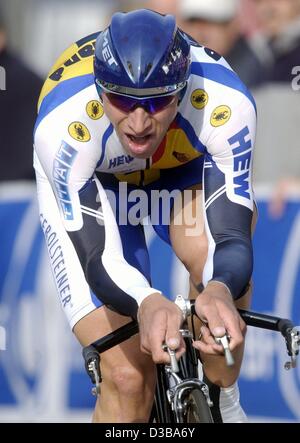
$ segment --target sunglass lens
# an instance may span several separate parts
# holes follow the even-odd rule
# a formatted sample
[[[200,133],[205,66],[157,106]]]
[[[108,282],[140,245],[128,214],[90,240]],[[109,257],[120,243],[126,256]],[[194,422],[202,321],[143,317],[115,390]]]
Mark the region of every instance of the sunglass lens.
[[[110,102],[116,107],[121,110],[125,112],[129,112],[135,105],[136,104],[136,100],[132,98],[121,95],[109,93],[106,94]]]
[[[170,104],[173,100],[174,96],[155,97],[147,99],[136,99],[122,95],[115,94],[111,93],[106,93],[109,100],[113,105],[124,112],[130,112],[135,108],[140,106],[146,109],[149,113],[154,113],[158,112]]]
[[[174,97],[175,96],[165,96],[163,97],[158,97],[149,99],[149,111],[152,113],[158,112],[163,109],[167,106],[173,101]]]

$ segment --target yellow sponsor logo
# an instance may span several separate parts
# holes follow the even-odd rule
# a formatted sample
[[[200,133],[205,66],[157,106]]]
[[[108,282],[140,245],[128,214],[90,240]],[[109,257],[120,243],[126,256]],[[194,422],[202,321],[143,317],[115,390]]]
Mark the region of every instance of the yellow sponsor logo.
[[[92,100],[88,102],[86,106],[86,111],[89,117],[94,120],[100,119],[104,114],[103,108],[100,102],[96,100]]]
[[[56,82],[60,81],[65,74],[65,70],[71,70],[74,65],[81,61],[89,58],[93,56],[95,51],[95,40],[91,40],[90,42],[81,47],[77,51],[78,45],[74,44],[62,54],[63,58],[67,53],[69,57],[67,60],[64,58],[63,63],[60,57],[55,66],[60,66],[56,70],[49,75],[49,79]]]
[[[207,105],[209,98],[209,97],[205,90],[201,89],[197,89],[193,91],[191,97],[191,104],[192,104],[194,108],[201,110],[202,109]]]
[[[88,142],[91,138],[90,133],[87,127],[82,123],[77,121],[78,122],[73,122],[69,125],[68,130],[69,133],[72,138],[78,141],[83,142]]]
[[[227,123],[231,117],[231,110],[228,106],[224,105],[221,105],[214,109],[214,110],[211,115],[210,122],[213,127],[219,127]]]

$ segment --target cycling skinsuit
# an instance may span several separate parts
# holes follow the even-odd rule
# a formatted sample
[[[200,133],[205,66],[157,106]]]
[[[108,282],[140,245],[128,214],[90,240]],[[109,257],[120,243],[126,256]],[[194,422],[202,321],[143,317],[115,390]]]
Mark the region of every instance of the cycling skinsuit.
[[[159,291],[151,287],[149,260],[142,223],[127,223],[127,217],[134,208],[134,193],[141,189],[149,199],[153,192],[183,190],[200,183],[204,190],[205,226],[209,244],[203,279],[204,286],[211,278],[227,285],[235,299],[239,297],[249,281],[252,271],[251,222],[254,202],[251,181],[252,152],[256,127],[256,109],[252,96],[224,59],[209,49],[192,44],[191,49],[192,60],[191,73],[185,93],[179,105],[177,115],[152,158],[144,159],[133,158],[122,147],[113,126],[104,113],[94,84],[93,67],[94,46],[97,33],[77,42],[65,51],[50,72],[41,93],[34,138],[34,164],[36,171],[41,223],[46,238],[52,269],[63,308],[72,327],[82,318],[103,303],[126,315],[135,316],[139,305],[146,296]],[[154,228],[160,237],[170,243],[168,225],[162,220],[160,212],[164,204],[159,203]],[[149,203],[148,214],[152,215],[153,208]]]

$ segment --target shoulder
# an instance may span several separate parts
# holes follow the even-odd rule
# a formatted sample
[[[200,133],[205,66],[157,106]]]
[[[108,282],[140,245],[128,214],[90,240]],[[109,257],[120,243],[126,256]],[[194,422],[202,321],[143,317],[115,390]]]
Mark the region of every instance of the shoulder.
[[[191,52],[192,56],[191,75],[191,83],[204,85],[211,94],[215,95],[228,96],[228,94],[240,95],[246,97],[253,105],[255,108],[255,101],[250,91],[235,72],[233,70],[224,57],[223,57],[214,51],[208,48],[200,46],[192,46]]]
[[[62,53],[50,70],[42,89],[39,99],[38,110],[39,111],[45,102],[58,101],[62,101],[67,98],[78,92],[85,87],[93,83],[93,59],[95,48],[95,42],[99,32],[98,32],[85,37],[74,43]]]
[[[195,141],[194,146],[201,141],[202,149],[208,149],[212,142],[217,137],[225,138],[233,134],[244,127],[249,125],[254,129],[256,118],[256,107],[255,102],[249,90],[231,68],[224,58],[207,48],[199,46],[192,46],[192,58],[191,75],[189,79],[186,92],[179,109],[180,119],[180,124],[187,134]]]
[[[98,144],[103,134],[110,123],[105,115],[94,85],[91,85],[73,95],[61,103],[54,101],[47,106],[41,107],[35,126],[34,136],[35,144],[47,145],[50,141],[54,145],[63,140],[74,143],[77,142],[78,146],[89,144]],[[54,106],[53,110],[50,106]]]
[[[35,131],[42,122],[55,122],[57,129],[61,126],[62,120],[65,124],[73,116],[74,121],[81,121],[83,117],[91,115],[97,111],[102,117],[102,109],[94,86],[93,63],[94,48],[96,39],[99,33],[95,33],[84,38],[73,44],[63,52],[51,69],[44,84],[39,100],[37,120],[35,126]],[[94,120],[98,118],[96,114]]]

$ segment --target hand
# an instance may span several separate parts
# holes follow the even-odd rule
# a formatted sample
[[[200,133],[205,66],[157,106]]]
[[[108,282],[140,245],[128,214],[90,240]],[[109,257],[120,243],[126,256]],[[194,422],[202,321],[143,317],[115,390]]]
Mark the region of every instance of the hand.
[[[173,350],[176,350],[176,357],[178,358],[185,352],[185,347],[183,339],[179,331],[183,319],[183,315],[177,305],[167,299],[159,293],[155,293],[145,298],[141,304],[138,311],[138,318],[141,341],[141,349],[144,353],[151,354],[152,358],[155,363],[170,363],[170,358],[167,352],[163,351],[162,346],[164,342]]]
[[[226,287],[222,284],[216,281],[211,281],[202,293],[197,297],[195,306],[197,314],[206,325],[201,327],[202,340],[194,341],[194,347],[200,351],[207,354],[218,355],[223,352],[223,347],[215,343],[215,337],[221,337],[227,333],[230,337],[229,349],[232,351],[243,344],[246,327],[235,306],[231,295]]]

